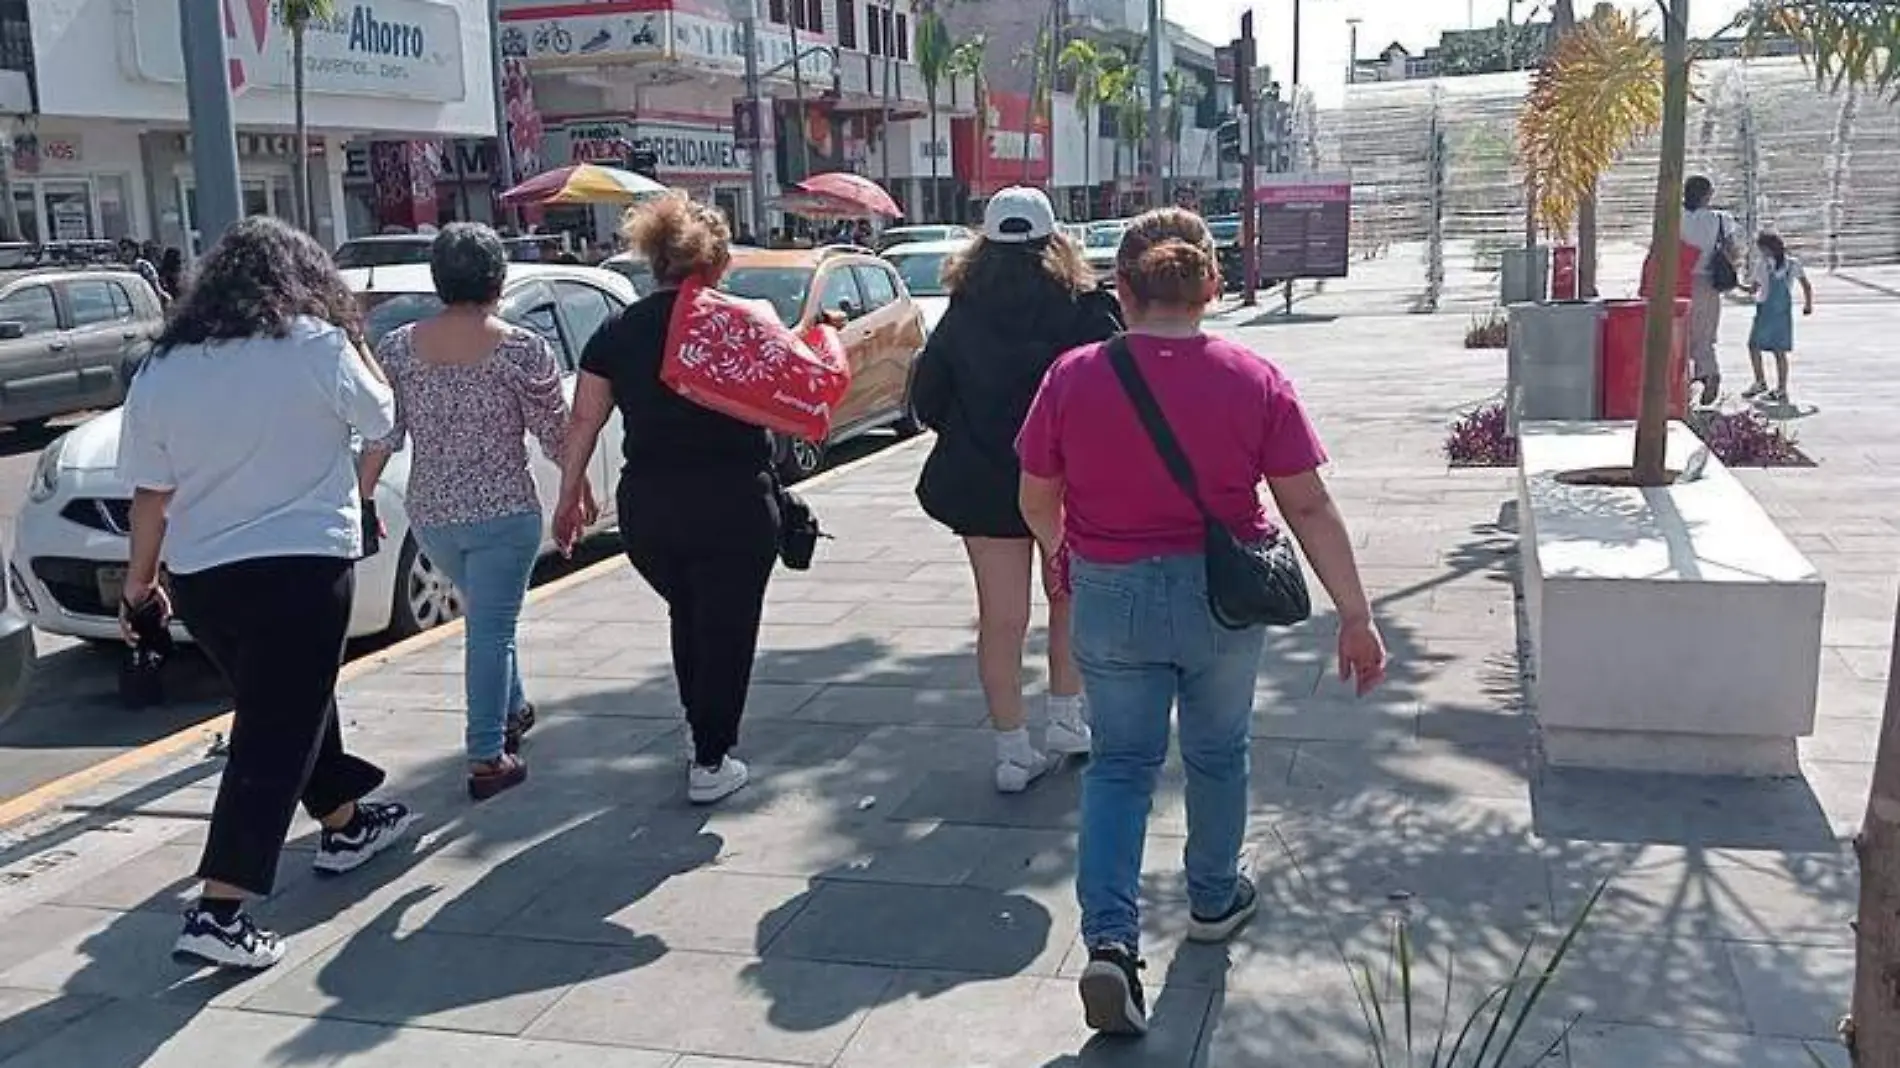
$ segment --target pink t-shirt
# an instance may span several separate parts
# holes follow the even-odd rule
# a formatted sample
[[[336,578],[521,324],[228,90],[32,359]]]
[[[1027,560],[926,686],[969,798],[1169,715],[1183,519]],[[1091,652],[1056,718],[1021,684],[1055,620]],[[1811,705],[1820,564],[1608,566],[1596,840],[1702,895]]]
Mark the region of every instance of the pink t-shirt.
[[[1188,497],[1173,482],[1126,395],[1102,344],[1067,352],[1049,371],[1019,437],[1018,450],[1026,474],[1065,482],[1065,532],[1070,550],[1090,562],[1119,565],[1153,557],[1195,554],[1203,550],[1204,522]],[[1129,342],[1137,363],[1194,468],[1199,490],[1213,512],[1238,538],[1263,539],[1272,529],[1259,493],[1262,479],[1292,476],[1315,470],[1327,461],[1324,450],[1290,383],[1273,365],[1246,348],[1217,338],[1169,339],[1130,334]]]

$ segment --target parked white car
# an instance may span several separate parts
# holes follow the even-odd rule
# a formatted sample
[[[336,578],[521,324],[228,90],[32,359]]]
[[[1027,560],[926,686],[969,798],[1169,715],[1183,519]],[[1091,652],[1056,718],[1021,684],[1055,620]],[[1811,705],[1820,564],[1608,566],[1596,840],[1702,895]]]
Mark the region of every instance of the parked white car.
[[[949,293],[943,282],[943,271],[950,259],[969,245],[971,237],[950,240],[906,243],[888,249],[881,255],[897,269],[918,308],[924,313],[926,332],[933,332],[949,306]]]
[[[80,425],[43,450],[16,522],[14,557],[7,577],[21,609],[42,631],[94,640],[118,640],[117,606],[126,572],[130,491],[116,471],[121,415],[115,410]],[[461,604],[450,581],[423,555],[410,531],[404,500],[409,459],[406,449],[392,458],[376,490],[377,509],[389,532],[379,552],[357,564],[357,590],[350,635],[413,634],[458,617]],[[632,283],[614,272],[579,266],[510,264],[500,315],[545,337],[568,372],[569,397],[583,345],[605,322],[638,298]],[[365,308],[367,333],[372,345],[396,327],[425,317],[440,308],[426,264],[344,270],[343,275]],[[622,432],[617,412],[604,430],[590,470],[597,497],[610,502],[621,460]],[[557,468],[531,442],[529,450],[545,513],[551,517],[560,482]],[[602,525],[612,525],[614,508],[605,507]],[[543,553],[553,552],[552,538],[544,533]]]

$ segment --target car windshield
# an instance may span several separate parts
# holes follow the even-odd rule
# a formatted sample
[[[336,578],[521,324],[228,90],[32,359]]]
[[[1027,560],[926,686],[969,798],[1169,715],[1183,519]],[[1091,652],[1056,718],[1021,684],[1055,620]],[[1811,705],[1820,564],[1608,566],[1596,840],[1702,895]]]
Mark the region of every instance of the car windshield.
[[[428,240],[379,240],[347,242],[337,248],[333,258],[338,269],[355,269],[429,263],[433,243]]]
[[[733,267],[725,276],[720,288],[736,296],[769,302],[786,325],[794,327],[801,319],[815,271],[808,267]]]
[[[649,264],[642,260],[622,259],[611,259],[601,265],[625,277],[633,284],[637,294],[643,297],[653,292],[656,287],[654,277]]]
[[[901,253],[890,256],[889,260],[898,271],[909,291],[915,296],[935,297],[947,295],[942,275],[950,254],[942,252]]]
[[[1087,233],[1085,240],[1086,247],[1092,249],[1117,248],[1125,231],[1125,227],[1118,226],[1095,227]]]
[[[1209,222],[1209,229],[1213,238],[1217,242],[1230,242],[1239,238],[1241,230],[1241,222],[1237,219],[1223,219]]]
[[[364,327],[366,339],[372,347],[378,345],[386,335],[400,327],[426,318],[441,310],[443,304],[435,295],[423,293],[368,293],[357,296],[365,318]]]

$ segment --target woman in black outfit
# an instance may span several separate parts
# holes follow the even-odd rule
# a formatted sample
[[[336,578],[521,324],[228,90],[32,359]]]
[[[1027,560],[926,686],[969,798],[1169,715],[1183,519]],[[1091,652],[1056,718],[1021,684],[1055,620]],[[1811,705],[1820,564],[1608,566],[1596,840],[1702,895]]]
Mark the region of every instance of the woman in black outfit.
[[[1021,681],[1024,647],[1030,622],[1035,543],[1018,507],[1021,474],[1015,442],[1048,368],[1065,351],[1111,338],[1120,329],[1120,308],[1115,296],[1100,288],[1079,249],[1058,231],[1053,208],[1041,190],[1020,187],[1002,190],[987,203],[983,235],[954,257],[944,272],[951,302],[920,360],[913,389],[914,410],[938,436],[917,488],[925,512],[963,539],[973,572],[978,600],[978,671],[997,737],[996,787],[1003,793],[1022,792],[1051,765],[1045,754],[1084,754],[1092,747],[1078,673],[1070,652],[1067,597],[1045,561],[1044,574],[1050,605],[1048,726],[1039,750],[1028,735]]]
[[[587,466],[612,407],[622,412],[625,461],[617,495],[621,535],[631,563],[669,606],[674,669],[694,745],[687,792],[692,803],[711,804],[741,789],[749,779],[746,764],[729,755],[738,740],[768,583],[776,560],[780,518],[771,470],[772,451],[767,432],[679,397],[659,379],[667,330],[681,285],[692,278],[714,285],[728,268],[731,234],[719,210],[671,194],[631,210],[622,231],[626,243],[646,257],[659,288],[598,331],[584,349],[563,464],[563,487],[556,515],[556,539],[566,548],[591,521],[585,493]]]

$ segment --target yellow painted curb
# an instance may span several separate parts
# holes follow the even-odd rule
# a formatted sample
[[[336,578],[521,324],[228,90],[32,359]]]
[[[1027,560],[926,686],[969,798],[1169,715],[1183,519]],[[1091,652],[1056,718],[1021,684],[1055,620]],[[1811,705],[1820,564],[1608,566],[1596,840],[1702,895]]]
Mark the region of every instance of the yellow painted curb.
[[[206,742],[209,736],[230,731],[233,715],[228,711],[204,722],[184,729],[32,789],[20,795],[0,802],[0,829],[15,824],[93,786]],[[341,684],[405,656],[461,634],[465,621],[458,619],[344,664],[338,676]],[[625,557],[618,554],[530,590],[523,604],[534,604],[626,565]],[[859,458],[822,473],[800,484],[800,490],[820,485],[880,459],[898,456],[930,439],[921,437]]]

